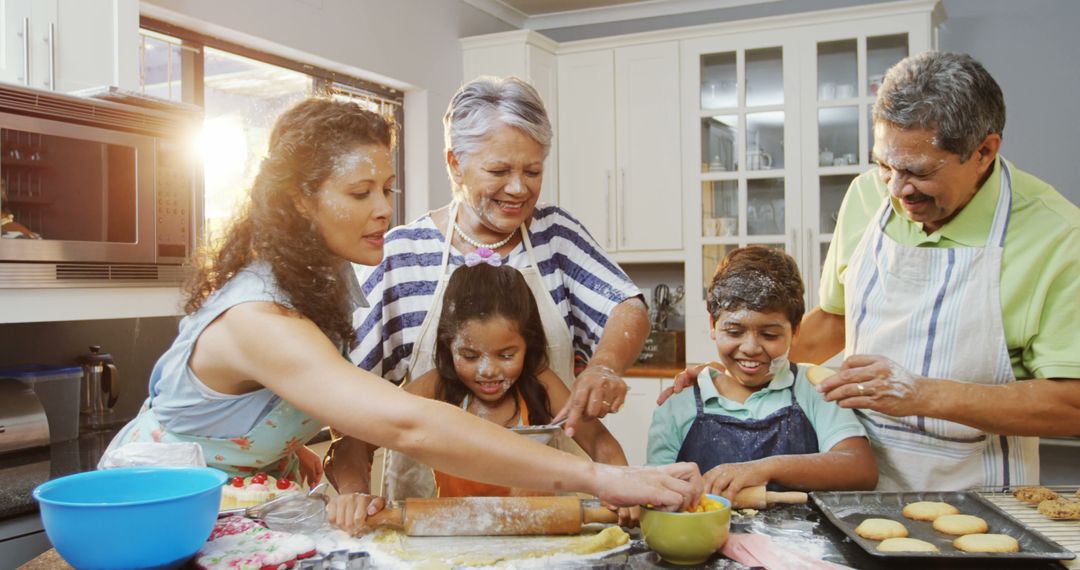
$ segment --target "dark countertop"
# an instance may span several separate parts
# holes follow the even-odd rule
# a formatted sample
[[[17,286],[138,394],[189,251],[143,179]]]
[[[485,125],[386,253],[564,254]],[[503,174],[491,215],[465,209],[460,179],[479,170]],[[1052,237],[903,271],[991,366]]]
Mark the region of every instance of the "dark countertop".
[[[48,480],[70,474],[94,469],[109,443],[123,424],[110,427],[83,431],[78,438],[43,447],[0,455],[0,520],[38,511],[38,507],[31,495],[32,489]]]

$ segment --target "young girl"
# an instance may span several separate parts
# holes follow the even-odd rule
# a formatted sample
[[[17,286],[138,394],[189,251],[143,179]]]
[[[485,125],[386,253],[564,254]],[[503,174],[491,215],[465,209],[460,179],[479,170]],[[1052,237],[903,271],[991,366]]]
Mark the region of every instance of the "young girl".
[[[538,308],[525,279],[515,268],[501,265],[500,254],[483,248],[466,256],[466,265],[454,271],[448,282],[438,326],[434,368],[407,386],[409,392],[450,403],[491,422],[508,428],[512,427],[550,424],[554,414],[570,398],[570,392],[562,380],[551,371],[546,360],[546,340]],[[627,466],[627,460],[621,447],[599,420],[583,422],[573,438],[591,458],[599,462]],[[444,497],[538,494],[534,491],[475,482],[436,470],[435,479],[438,495]],[[624,524],[636,519],[636,509],[622,509],[619,517]]]
[[[877,478],[877,467],[862,425],[852,411],[826,402],[805,377],[808,366],[789,362],[788,353],[804,311],[803,286],[795,260],[781,251],[760,245],[732,250],[720,264],[707,292],[711,339],[715,341],[720,362],[703,369],[692,389],[673,396],[655,411],[649,434],[648,464],[659,465],[680,461],[696,461],[704,474],[706,491],[732,498],[744,487],[763,485],[809,490],[874,489]]]

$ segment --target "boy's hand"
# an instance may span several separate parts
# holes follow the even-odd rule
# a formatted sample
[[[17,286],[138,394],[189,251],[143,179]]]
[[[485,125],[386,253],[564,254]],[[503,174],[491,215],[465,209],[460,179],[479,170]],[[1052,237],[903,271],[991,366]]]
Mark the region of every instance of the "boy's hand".
[[[721,464],[708,471],[703,477],[705,488],[705,492],[722,496],[733,502],[735,497],[742,488],[765,485],[771,480],[771,473],[768,464],[764,459],[741,463]]]

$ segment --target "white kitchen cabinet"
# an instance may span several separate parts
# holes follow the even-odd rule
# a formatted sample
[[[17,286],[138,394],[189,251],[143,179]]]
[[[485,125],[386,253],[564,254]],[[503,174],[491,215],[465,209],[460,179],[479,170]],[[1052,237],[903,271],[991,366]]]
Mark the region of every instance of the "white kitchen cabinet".
[[[678,42],[663,42],[560,54],[558,87],[560,111],[558,135],[560,142],[560,204],[583,223],[606,250],[616,253],[616,259],[627,261],[658,259],[669,261],[681,259],[683,243],[680,168]]]
[[[647,450],[648,432],[656,405],[656,400],[660,392],[661,378],[624,377],[628,390],[623,406],[618,413],[606,415],[601,421],[621,445],[630,465],[640,466],[645,464]]]
[[[940,6],[935,0],[914,1],[823,12],[798,18],[781,18],[681,42],[682,104],[686,258],[687,362],[694,363],[715,359],[715,346],[708,337],[708,316],[705,305],[706,290],[718,263],[730,250],[747,245],[763,245],[784,250],[798,262],[806,288],[807,309],[817,306],[821,268],[835,225],[836,214],[850,181],[870,167],[872,143],[870,113],[883,72],[905,56],[931,49]]]
[[[462,39],[463,55],[463,81],[467,82],[482,75],[503,76],[516,76],[529,82],[539,93],[543,101],[553,128],[557,128],[559,112],[557,85],[557,61],[555,53],[556,43],[534,31],[521,30]],[[559,138],[557,130],[543,169],[545,173],[541,198],[542,202],[559,203]]]
[[[0,48],[0,80],[34,88],[66,92],[109,85],[135,90],[139,87],[138,37],[139,9],[137,0],[6,0],[0,4],[0,28],[3,38]]]

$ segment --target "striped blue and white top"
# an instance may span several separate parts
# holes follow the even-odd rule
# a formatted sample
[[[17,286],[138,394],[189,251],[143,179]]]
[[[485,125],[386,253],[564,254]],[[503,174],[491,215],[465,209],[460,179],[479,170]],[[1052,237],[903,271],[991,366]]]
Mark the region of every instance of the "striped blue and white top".
[[[360,367],[397,383],[404,380],[415,340],[428,310],[441,310],[433,306],[445,237],[428,214],[406,225],[392,229],[386,236],[383,263],[368,270],[361,278],[363,292],[371,306],[354,312],[358,341],[351,353],[352,361]],[[580,222],[556,206],[538,204],[534,211],[529,235],[542,279],[571,332],[576,357],[588,361],[609,317],[616,304],[642,294],[625,273],[602,249]],[[508,255],[507,264],[520,268],[527,267],[530,260],[522,243]],[[450,269],[463,265],[463,254],[451,246]]]

